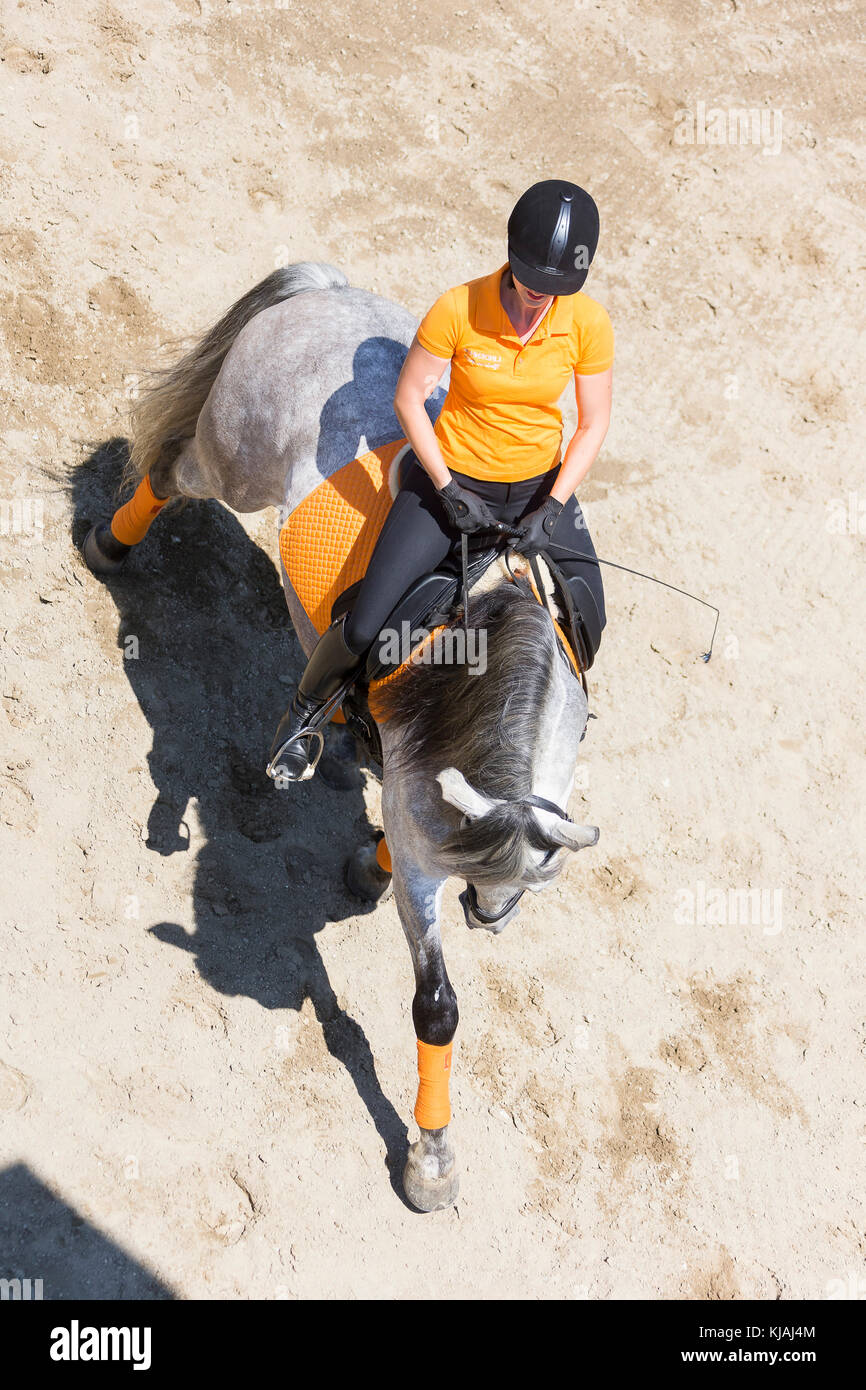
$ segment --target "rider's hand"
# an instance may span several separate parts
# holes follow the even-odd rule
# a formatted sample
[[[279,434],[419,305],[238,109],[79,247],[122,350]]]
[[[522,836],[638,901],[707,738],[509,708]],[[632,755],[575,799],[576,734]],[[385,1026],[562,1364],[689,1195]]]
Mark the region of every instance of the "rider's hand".
[[[484,501],[474,493],[462,487],[452,478],[444,487],[438,490],[438,496],[441,498],[450,523],[457,531],[469,534],[487,530],[503,533],[510,532],[511,528],[498,520]]]
[[[549,548],[553,532],[564,505],[549,494],[542,505],[517,523],[517,534],[512,546],[516,551],[527,558],[532,558]]]

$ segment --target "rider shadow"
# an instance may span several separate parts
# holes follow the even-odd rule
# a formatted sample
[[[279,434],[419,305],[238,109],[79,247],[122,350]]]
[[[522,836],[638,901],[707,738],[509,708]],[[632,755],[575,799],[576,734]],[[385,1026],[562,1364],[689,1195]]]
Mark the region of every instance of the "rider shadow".
[[[397,341],[381,336],[372,336],[363,340],[354,354],[351,378],[329,396],[322,409],[319,420],[319,471],[327,477],[334,457],[347,460],[355,458],[360,451],[362,440],[358,432],[358,420],[364,420],[366,448],[370,450],[401,437],[403,431],[397,420],[391,403],[406,354],[406,348]],[[429,410],[435,420],[434,406]]]
[[[330,395],[322,408],[318,425],[318,447],[317,466],[323,478],[331,477],[331,485],[341,490],[341,474],[333,472],[334,459],[355,459],[360,453],[405,437],[406,432],[393,411],[393,398],[406,355],[406,347],[394,339],[372,336],[361,342],[352,360],[352,377]],[[441,381],[423,402],[431,424],[435,424],[449,388],[450,367],[446,367]],[[353,491],[352,504],[363,511],[364,501]],[[364,434],[359,436],[358,420],[364,420]],[[371,487],[368,502],[374,502],[374,493]],[[357,489],[357,473],[352,482]]]
[[[404,429],[397,420],[392,404],[399,376],[406,357],[406,347],[395,340],[381,336],[371,336],[362,341],[355,353],[351,378],[329,396],[320,414],[318,468],[323,477],[330,476],[333,486],[340,487],[340,475],[333,473],[333,458],[352,460],[365,448],[370,451],[404,437]],[[432,424],[437,420],[450,383],[450,367],[446,367],[441,381],[425,400],[425,409]],[[358,420],[364,420],[364,436],[358,434]]]
[[[191,937],[181,924],[166,921],[149,928],[162,942],[193,955],[200,974],[218,993],[251,997],[266,1009],[300,1009],[309,998],[331,1055],[346,1068],[383,1141],[392,1187],[405,1203],[400,1178],[407,1147],[407,1127],[380,1087],[371,1050],[363,1030],[339,1005],[314,938],[328,924],[371,909],[349,897],[342,880],[342,862],[361,837],[373,838],[360,790],[334,792],[319,779],[278,792],[264,774],[269,739],[302,669],[302,655],[293,635],[279,576],[271,560],[248,536],[236,518],[217,502],[198,502],[160,517],[122,575],[103,580],[119,610],[118,645],[123,650],[125,672],[154,737],[148,763],[156,792],[148,823],[147,851],[163,856],[190,851],[187,810],[193,798],[203,842],[198,853],[193,894],[195,933]],[[101,445],[75,470],[73,540],[79,546],[92,523],[111,515],[117,504],[115,489],[126,454],[125,440],[115,438]]]
[[[11,1291],[4,1286],[3,1299],[90,1300],[172,1300],[181,1296],[59,1195],[25,1164],[18,1161],[0,1171],[0,1279],[24,1284]]]

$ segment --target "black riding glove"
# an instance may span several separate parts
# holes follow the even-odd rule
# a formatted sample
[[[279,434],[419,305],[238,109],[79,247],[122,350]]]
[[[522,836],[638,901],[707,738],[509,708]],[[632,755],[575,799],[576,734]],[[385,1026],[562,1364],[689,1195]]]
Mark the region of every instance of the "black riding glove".
[[[438,495],[442,500],[449,522],[457,531],[468,534],[489,530],[504,533],[512,529],[498,520],[484,501],[474,493],[462,487],[452,478],[444,487],[438,490]]]
[[[530,513],[517,524],[519,529],[513,544],[514,549],[527,558],[532,558],[549,548],[553,531],[564,506],[562,502],[548,495],[540,507]]]

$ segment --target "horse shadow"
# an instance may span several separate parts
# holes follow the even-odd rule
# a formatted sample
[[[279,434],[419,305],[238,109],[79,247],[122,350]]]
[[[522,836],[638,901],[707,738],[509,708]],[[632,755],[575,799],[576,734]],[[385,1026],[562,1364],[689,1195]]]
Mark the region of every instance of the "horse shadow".
[[[236,518],[218,502],[198,502],[164,513],[129,559],[123,574],[102,580],[118,611],[117,643],[124,653],[124,670],[154,737],[148,764],[155,791],[144,850],[153,856],[190,852],[189,810],[192,800],[203,841],[198,851],[193,892],[195,931],[192,936],[178,923],[162,921],[149,929],[165,945],[191,954],[203,979],[219,994],[250,997],[269,1010],[300,1009],[309,998],[330,1054],[345,1067],[383,1142],[392,1188],[407,1206],[400,1180],[408,1142],[407,1126],[382,1090],[364,1030],[339,1004],[315,940],[328,925],[374,908],[350,897],[342,881],[342,863],[361,838],[373,839],[361,791],[334,791],[317,778],[279,792],[264,773],[271,736],[303,668],[303,654],[291,626],[279,575],[270,558],[250,539]],[[117,485],[127,453],[126,440],[115,438],[100,445],[72,472],[73,541],[79,548],[91,525],[110,516],[117,507]]]

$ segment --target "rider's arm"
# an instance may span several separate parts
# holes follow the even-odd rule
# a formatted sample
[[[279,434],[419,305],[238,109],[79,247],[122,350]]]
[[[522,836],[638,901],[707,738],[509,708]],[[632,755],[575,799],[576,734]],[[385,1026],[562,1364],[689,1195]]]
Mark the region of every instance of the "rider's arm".
[[[425,402],[435,389],[448,366],[448,360],[435,356],[419,344],[417,336],[410,347],[398,380],[394,400],[394,411],[414,452],[438,489],[449,483],[451,475],[443,458],[437,437],[425,407]]]
[[[610,422],[612,390],[612,367],[603,372],[589,375],[575,374],[575,388],[578,411],[578,426],[566,450],[560,471],[550,495],[565,504],[589,471],[599,452]]]

